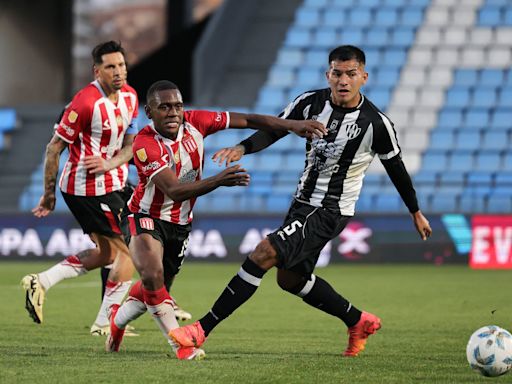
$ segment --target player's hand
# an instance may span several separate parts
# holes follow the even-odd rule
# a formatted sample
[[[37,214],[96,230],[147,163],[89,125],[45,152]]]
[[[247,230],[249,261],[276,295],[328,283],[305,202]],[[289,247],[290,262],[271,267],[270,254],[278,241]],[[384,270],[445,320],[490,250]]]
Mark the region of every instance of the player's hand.
[[[56,201],[56,198],[54,193],[46,193],[41,196],[41,197],[37,206],[32,209],[32,213],[37,217],[39,218],[47,216],[50,213],[54,210]]]
[[[218,162],[219,166],[225,161],[226,168],[230,166],[231,162],[238,161],[241,159],[245,152],[245,147],[242,145],[238,145],[228,148],[224,148],[216,152],[212,157],[214,162]]]
[[[423,241],[427,240],[431,235],[432,234],[432,230],[430,226],[429,222],[421,212],[422,211],[418,211],[413,214],[412,215],[414,224]]]
[[[84,163],[85,167],[88,171],[89,174],[104,173],[110,170],[111,169],[108,161],[104,159],[100,156],[85,156],[84,159]]]
[[[290,129],[290,131],[294,132],[296,135],[310,139],[315,137],[320,138],[328,134],[326,127],[321,123],[317,121],[311,120],[289,120],[292,122],[292,126]]]
[[[227,168],[215,176],[217,178],[219,186],[248,186],[250,181],[250,177],[243,168],[239,165],[235,165]]]

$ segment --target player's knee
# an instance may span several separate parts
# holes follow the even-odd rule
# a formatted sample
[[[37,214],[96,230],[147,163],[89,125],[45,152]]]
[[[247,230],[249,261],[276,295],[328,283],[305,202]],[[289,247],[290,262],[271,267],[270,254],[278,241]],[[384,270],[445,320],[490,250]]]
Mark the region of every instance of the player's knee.
[[[278,271],[277,278],[277,282],[279,287],[285,291],[294,294],[298,294],[303,288],[306,283],[305,278],[301,277],[290,277],[289,275],[281,274]]]
[[[271,243],[270,243],[268,239],[265,239],[260,242],[252,253],[249,257],[253,262],[262,268],[266,270],[270,269],[273,265],[274,267],[277,263],[277,254]]]
[[[159,268],[141,268],[139,271],[140,276],[144,287],[151,290],[155,290],[159,288],[163,285],[163,270]]]

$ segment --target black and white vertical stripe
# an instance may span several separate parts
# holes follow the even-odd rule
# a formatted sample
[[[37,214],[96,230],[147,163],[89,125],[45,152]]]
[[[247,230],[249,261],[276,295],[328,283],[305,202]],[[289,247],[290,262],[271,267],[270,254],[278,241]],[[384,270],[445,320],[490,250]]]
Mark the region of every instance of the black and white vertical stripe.
[[[316,91],[306,92],[293,101],[281,114],[281,118],[296,119],[314,119],[323,123],[328,129],[328,135],[320,139],[308,140],[306,147],[306,157],[304,170],[297,188],[295,198],[313,206],[339,210],[341,214],[349,216],[354,215],[354,207],[359,195],[362,185],[364,174],[376,153],[382,159],[388,159],[400,153],[400,149],[392,122],[374,105],[364,97],[356,108],[341,108],[331,103],[329,88]]]

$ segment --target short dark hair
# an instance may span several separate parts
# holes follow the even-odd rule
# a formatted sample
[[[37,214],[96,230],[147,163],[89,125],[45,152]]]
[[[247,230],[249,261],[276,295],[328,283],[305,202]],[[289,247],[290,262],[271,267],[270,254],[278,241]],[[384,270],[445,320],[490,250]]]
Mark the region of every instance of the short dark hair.
[[[92,55],[94,64],[102,64],[102,56],[106,54],[118,52],[122,53],[124,58],[125,54],[125,51],[120,42],[112,41],[109,41],[98,44],[92,51]]]
[[[179,91],[179,90],[178,86],[174,83],[170,81],[166,80],[159,80],[152,84],[149,88],[146,94],[146,101],[149,101],[152,96],[157,92],[165,90],[171,90],[175,89]]]
[[[365,65],[366,61],[365,54],[361,49],[355,46],[351,45],[343,45],[335,48],[329,54],[329,65],[333,60],[343,61],[347,61],[355,59],[355,60],[364,65]]]

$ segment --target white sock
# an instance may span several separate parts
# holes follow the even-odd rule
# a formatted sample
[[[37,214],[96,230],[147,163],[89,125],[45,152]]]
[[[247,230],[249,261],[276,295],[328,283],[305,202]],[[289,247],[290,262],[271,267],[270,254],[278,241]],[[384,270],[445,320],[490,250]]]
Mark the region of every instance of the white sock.
[[[86,274],[88,271],[84,267],[80,260],[76,255],[71,255],[73,256],[69,256],[61,262],[55,265],[49,269],[43,272],[38,274],[39,280],[42,286],[46,291],[56,284],[65,279],[77,277]]]
[[[114,322],[118,328],[123,329],[132,321],[136,320],[139,317],[146,312],[147,309],[145,304],[137,299],[130,296],[127,299],[119,309],[114,319]]]
[[[179,327],[178,323],[176,319],[174,310],[171,304],[170,300],[164,300],[163,302],[157,305],[153,306],[147,305],[147,310],[152,316],[155,321],[174,351],[176,351],[178,347],[174,342],[169,336],[168,334],[171,329],[174,329]]]
[[[108,279],[107,282],[105,292],[102,303],[96,318],[94,324],[101,327],[109,325],[107,309],[113,304],[118,304],[120,305],[131,285],[131,280],[128,281],[115,283]]]

